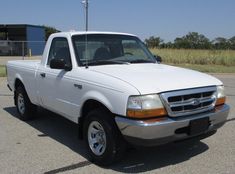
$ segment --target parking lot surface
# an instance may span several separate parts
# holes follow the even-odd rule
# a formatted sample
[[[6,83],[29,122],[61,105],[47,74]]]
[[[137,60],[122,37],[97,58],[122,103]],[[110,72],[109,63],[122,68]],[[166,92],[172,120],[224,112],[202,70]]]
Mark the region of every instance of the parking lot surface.
[[[145,148],[131,149],[126,152],[125,156],[121,161],[106,168],[99,167],[87,160],[87,154],[83,141],[77,139],[77,128],[75,124],[57,115],[43,109],[39,110],[37,118],[31,121],[26,122],[20,121],[17,117],[17,113],[13,101],[13,94],[7,88],[6,78],[0,78],[0,174],[8,174],[49,173],[53,174],[58,173],[133,173],[140,173],[183,174],[197,174],[201,173],[214,174],[235,174],[235,79],[235,74],[212,74],[224,82],[227,96],[227,102],[231,108],[227,123],[214,135],[198,142],[190,140],[151,148]]]

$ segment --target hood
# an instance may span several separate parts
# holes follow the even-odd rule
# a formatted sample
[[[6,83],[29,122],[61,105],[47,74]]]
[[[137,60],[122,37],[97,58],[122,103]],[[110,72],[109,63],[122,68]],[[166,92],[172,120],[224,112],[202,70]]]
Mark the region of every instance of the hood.
[[[158,93],[175,90],[186,89],[192,88],[209,86],[218,85],[222,85],[222,82],[215,78],[209,75],[192,70],[166,65],[160,64],[156,64],[147,63],[143,64],[111,65],[94,66],[90,66],[89,69],[98,73],[101,73],[118,79],[124,81],[137,88],[141,95],[142,94]]]

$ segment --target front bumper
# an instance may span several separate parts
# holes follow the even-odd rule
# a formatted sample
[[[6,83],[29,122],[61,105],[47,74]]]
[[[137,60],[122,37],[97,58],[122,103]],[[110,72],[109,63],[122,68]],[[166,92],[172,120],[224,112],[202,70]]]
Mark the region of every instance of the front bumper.
[[[225,123],[229,113],[229,106],[225,104],[225,105],[218,107],[212,111],[193,115],[184,117],[172,118],[168,117],[160,119],[138,120],[133,120],[128,118],[115,116],[115,120],[121,132],[126,140],[131,144],[147,146],[152,146],[162,144],[192,137],[192,135],[189,135],[188,132],[190,121],[195,120],[201,118],[208,117],[210,123],[209,127],[207,131],[200,133],[203,134],[207,134],[216,130],[221,127]]]

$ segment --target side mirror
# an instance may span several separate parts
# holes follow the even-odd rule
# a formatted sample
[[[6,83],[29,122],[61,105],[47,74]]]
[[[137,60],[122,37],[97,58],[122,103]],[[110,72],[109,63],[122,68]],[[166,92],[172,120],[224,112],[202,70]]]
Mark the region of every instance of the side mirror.
[[[71,65],[67,65],[64,59],[52,59],[50,62],[50,68],[55,69],[62,69],[66,71],[71,71],[72,70],[72,66]]]
[[[158,63],[161,63],[162,62],[162,58],[160,56],[156,55],[154,55],[155,58]]]

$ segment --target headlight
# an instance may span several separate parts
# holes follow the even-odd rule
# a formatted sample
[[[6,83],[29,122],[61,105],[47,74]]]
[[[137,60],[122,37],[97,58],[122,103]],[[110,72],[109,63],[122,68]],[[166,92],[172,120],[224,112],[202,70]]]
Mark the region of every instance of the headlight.
[[[152,95],[136,96],[130,96],[128,100],[127,107],[127,115],[128,117],[137,118],[146,118],[159,116],[163,116],[167,114],[165,109],[158,95],[156,94]]]
[[[221,105],[223,105],[225,103],[226,99],[224,88],[224,86],[217,86],[216,101],[216,105],[215,103],[216,106]]]

